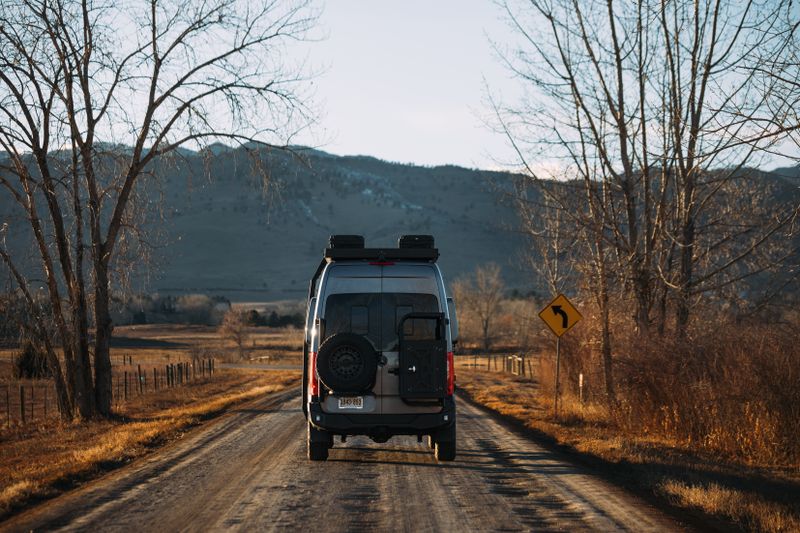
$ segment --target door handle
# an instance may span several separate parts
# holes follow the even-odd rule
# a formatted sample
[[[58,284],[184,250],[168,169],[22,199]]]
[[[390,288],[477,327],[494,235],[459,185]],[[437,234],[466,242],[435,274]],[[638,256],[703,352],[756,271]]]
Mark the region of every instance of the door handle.
[[[416,373],[416,367],[412,365],[413,366],[408,367],[408,372],[411,373]]]

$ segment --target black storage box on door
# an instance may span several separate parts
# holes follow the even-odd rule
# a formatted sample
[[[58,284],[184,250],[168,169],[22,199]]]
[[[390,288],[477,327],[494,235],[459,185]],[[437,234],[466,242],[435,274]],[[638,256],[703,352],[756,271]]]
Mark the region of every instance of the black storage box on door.
[[[447,343],[444,331],[445,317],[443,313],[420,313],[409,313],[400,319],[398,326],[399,352],[399,391],[401,398],[410,400],[435,399],[445,398],[447,394]],[[407,320],[436,320],[435,334],[433,339],[408,339],[404,337],[405,324]]]

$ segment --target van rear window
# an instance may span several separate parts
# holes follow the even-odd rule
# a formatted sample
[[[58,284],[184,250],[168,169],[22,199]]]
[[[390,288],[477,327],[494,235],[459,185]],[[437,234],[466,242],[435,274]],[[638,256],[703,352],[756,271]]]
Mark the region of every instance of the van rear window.
[[[339,333],[348,332],[364,335],[379,351],[395,351],[398,347],[397,329],[402,318],[411,312],[440,312],[438,298],[432,294],[410,293],[343,293],[328,296],[324,313],[326,323],[325,332],[326,338]],[[435,321],[414,319],[404,321],[404,337],[409,339],[420,338],[429,338],[435,335]]]

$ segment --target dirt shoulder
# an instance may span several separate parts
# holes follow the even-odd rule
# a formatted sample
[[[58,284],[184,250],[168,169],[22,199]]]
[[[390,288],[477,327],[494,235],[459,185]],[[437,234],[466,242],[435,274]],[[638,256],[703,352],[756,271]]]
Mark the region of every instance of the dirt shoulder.
[[[647,436],[624,434],[591,406],[584,408],[569,406],[558,420],[553,417],[550,404],[530,380],[507,374],[460,369],[458,375],[458,388],[468,399],[496,413],[541,442],[558,448],[597,468],[614,481],[663,503],[674,512],[685,512],[713,528],[764,531],[800,531],[800,470],[796,465],[784,466],[743,464],[686,443],[677,443]]]
[[[296,371],[266,371],[220,370],[212,378],[189,383],[182,387],[160,391],[131,400],[118,409],[116,419],[69,424],[53,421],[43,425],[29,425],[0,432],[0,521],[40,501],[53,497],[150,453],[182,436],[190,428],[223,414],[232,407],[295,386],[299,383],[300,373]]]

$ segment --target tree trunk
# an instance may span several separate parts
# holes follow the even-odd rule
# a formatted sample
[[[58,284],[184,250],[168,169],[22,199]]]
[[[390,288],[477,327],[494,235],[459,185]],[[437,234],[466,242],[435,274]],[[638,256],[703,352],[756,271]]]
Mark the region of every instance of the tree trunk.
[[[599,302],[601,318],[601,354],[605,386],[606,398],[608,405],[612,406],[616,404],[616,399],[613,375],[613,363],[610,336],[609,307],[609,301],[607,277],[603,243],[601,235],[596,242],[598,253],[598,278]]]
[[[636,321],[637,331],[640,336],[645,336],[648,332],[650,324],[650,288],[649,275],[646,265],[640,264],[635,268],[634,275],[634,287],[636,303]]]
[[[693,220],[690,218],[684,225],[682,233],[682,245],[680,249],[680,280],[676,310],[676,326],[678,338],[684,339],[686,335],[686,330],[688,325],[690,313],[691,284],[693,275],[694,243],[695,236]]]
[[[109,284],[107,267],[101,260],[97,260],[95,267],[96,275],[95,298],[95,310],[96,330],[94,359],[95,357],[95,394],[94,403],[99,414],[106,417],[111,414],[112,400],[112,370],[110,358],[110,341],[113,330],[113,326],[109,310]]]

